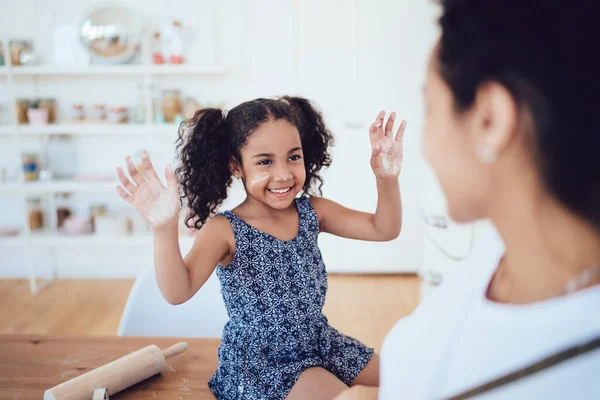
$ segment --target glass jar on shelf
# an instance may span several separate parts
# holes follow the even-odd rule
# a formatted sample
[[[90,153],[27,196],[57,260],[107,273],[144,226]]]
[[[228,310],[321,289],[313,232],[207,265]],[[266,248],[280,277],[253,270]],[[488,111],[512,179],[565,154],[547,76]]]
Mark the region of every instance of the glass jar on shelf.
[[[97,121],[104,121],[106,118],[106,106],[103,104],[94,104],[91,109],[89,115],[90,113],[90,120]]]
[[[112,107],[108,109],[107,117],[107,121],[111,123],[127,123],[129,120],[129,111],[128,107],[122,106]]]
[[[9,43],[11,62],[12,66],[19,66],[22,64],[21,59],[21,55],[26,52],[31,51],[33,47],[31,41],[25,40],[11,40]]]
[[[48,113],[48,123],[55,123],[56,121],[56,102],[54,99],[48,98],[46,99],[41,99],[39,103],[39,108],[44,109],[46,109]]]
[[[44,220],[42,207],[40,198],[29,198],[27,201],[28,224],[31,231],[43,229],[44,225]]]
[[[63,226],[66,219],[72,215],[72,211],[69,203],[69,199],[70,195],[67,193],[57,193],[56,198],[57,227],[59,230]]]
[[[24,153],[22,156],[22,161],[24,180],[28,182],[38,180],[40,171],[40,159],[38,153]]]
[[[99,203],[95,203],[90,205],[90,219],[92,227],[92,230],[95,230],[95,220],[98,216],[99,217],[107,216],[108,211],[107,210],[107,205],[105,204]]]
[[[70,109],[69,116],[70,114],[70,119],[74,121],[83,121],[85,118],[85,109],[83,104],[73,104]]]
[[[171,89],[167,90],[164,90],[162,96],[162,112],[164,117],[164,121],[168,123],[173,123],[178,115],[182,114],[181,92],[176,89]]]
[[[17,123],[20,124],[26,124],[28,123],[28,119],[27,114],[31,101],[27,99],[21,98],[19,98],[15,100],[16,107],[16,111]]]

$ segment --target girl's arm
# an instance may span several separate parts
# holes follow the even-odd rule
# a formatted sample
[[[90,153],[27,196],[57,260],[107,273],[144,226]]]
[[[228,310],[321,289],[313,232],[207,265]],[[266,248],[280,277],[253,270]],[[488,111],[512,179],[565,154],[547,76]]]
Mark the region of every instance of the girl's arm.
[[[162,227],[158,229],[153,229],[154,235],[154,259],[157,282],[163,296],[170,304],[181,304],[189,300],[203,286],[219,263],[224,264],[235,250],[234,238],[231,226],[227,219],[222,216],[217,216],[205,224],[197,233],[192,248],[186,256],[182,258],[178,240],[177,224]]]
[[[345,238],[370,241],[388,241],[397,238],[401,231],[402,219],[402,206],[398,180],[377,180],[378,201],[375,213],[367,213],[347,208],[333,201],[323,198],[315,197],[311,198],[311,203],[317,214],[321,231]]]
[[[402,223],[402,204],[398,178],[400,173],[403,155],[402,140],[405,128],[406,122],[402,122],[394,138],[393,127],[396,113],[392,113],[387,122],[384,133],[383,126],[384,114],[382,110],[371,127],[370,132],[372,150],[371,165],[377,180],[378,203],[374,214],[348,209],[330,200],[322,198],[311,198],[311,203],[318,215],[321,231],[348,238],[373,241],[385,241],[395,239],[400,234]]]
[[[126,160],[128,170],[133,182],[127,178],[121,168],[116,169],[122,186],[117,186],[118,194],[136,209],[151,224],[153,232],[155,269],[158,285],[164,298],[171,304],[180,304],[190,299],[207,280],[219,262],[228,257],[235,248],[232,228],[225,217],[218,217],[206,224],[198,233],[192,249],[184,260],[179,247],[178,231],[179,211],[180,207],[179,192],[175,175],[169,166],[166,170],[166,186],[161,183],[150,161],[148,153],[144,151],[142,158],[142,171],[138,170],[128,156]]]

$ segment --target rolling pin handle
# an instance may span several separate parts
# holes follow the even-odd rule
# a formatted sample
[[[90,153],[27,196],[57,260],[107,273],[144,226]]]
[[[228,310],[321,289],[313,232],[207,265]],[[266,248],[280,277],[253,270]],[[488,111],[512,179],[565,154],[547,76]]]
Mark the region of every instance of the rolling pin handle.
[[[177,355],[187,350],[189,346],[187,342],[179,342],[163,351],[163,354],[165,358],[169,358],[173,356]]]

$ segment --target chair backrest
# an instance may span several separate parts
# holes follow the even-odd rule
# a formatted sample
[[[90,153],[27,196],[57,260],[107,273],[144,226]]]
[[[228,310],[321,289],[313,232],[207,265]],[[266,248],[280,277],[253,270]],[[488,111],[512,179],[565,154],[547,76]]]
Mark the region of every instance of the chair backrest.
[[[220,282],[214,272],[203,287],[198,291],[194,297],[183,304],[175,306],[171,305],[163,298],[157,285],[154,268],[150,267],[145,269],[136,279],[129,296],[120,324],[118,332],[118,336],[148,336],[171,337],[204,337],[221,338],[224,324],[229,320],[220,291]]]

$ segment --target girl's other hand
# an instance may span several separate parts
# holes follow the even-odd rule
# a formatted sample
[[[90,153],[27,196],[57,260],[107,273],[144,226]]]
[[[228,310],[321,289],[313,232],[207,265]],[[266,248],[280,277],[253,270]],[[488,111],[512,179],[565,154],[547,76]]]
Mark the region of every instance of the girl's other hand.
[[[383,127],[385,112],[381,111],[369,130],[372,149],[371,165],[374,173],[377,178],[397,178],[400,173],[403,157],[403,146],[402,142],[406,124],[405,120],[402,121],[394,137],[393,132],[393,128],[396,116],[395,112],[392,112],[385,125],[385,131]]]
[[[151,162],[147,151],[143,151],[142,156],[142,162],[143,174],[139,171],[133,163],[129,155],[126,159],[126,165],[133,182],[127,177],[121,167],[117,167],[117,173],[122,186],[118,185],[116,188],[118,193],[123,199],[134,207],[150,224],[154,228],[158,228],[173,223],[177,223],[180,207],[180,197],[176,178],[171,166],[166,166],[165,173],[167,185],[166,186],[161,183]]]

